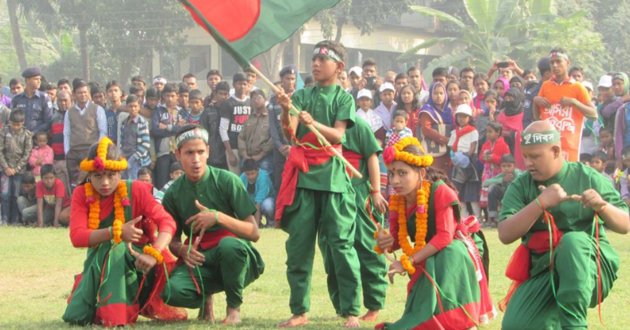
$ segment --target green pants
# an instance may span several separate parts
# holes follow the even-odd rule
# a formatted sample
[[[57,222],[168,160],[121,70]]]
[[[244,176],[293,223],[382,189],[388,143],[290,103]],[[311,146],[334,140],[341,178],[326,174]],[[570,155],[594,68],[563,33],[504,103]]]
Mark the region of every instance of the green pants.
[[[587,307],[594,307],[597,303],[598,290],[597,285],[597,255],[595,239],[589,234],[582,232],[570,232],[564,234],[554,253],[554,269],[553,274],[557,298],[554,297],[550,281],[549,271],[538,272],[520,286],[513,295],[507,307],[501,329],[534,329],[538,330],[547,329],[587,329]],[[618,269],[618,257],[605,238],[600,239],[602,283],[602,298],[606,297],[610,291]],[[532,256],[532,267],[534,271],[541,266],[549,265],[549,257],[548,253],[541,256]]]
[[[361,281],[359,273],[359,260],[354,248],[355,230],[356,226],[355,221],[356,206],[354,204],[354,191],[350,186],[347,193],[336,193],[297,188],[294,203],[285,209],[282,221],[282,227],[289,235],[285,245],[287,254],[287,278],[291,289],[290,300],[290,307],[292,314],[297,315],[308,312],[310,308],[310,294],[312,270],[317,236],[325,240],[326,248],[321,252],[330,251],[330,264],[329,271],[336,276],[337,289],[339,293],[338,312],[343,316],[358,315],[360,310],[360,293]]]
[[[205,258],[204,264],[191,270],[184,264],[178,265],[171,274],[170,286],[165,287],[162,294],[164,300],[168,305],[190,308],[200,308],[203,298],[198,291],[192,276],[194,276],[200,288],[207,294],[225,291],[228,308],[238,308],[243,303],[243,291],[246,286],[258,278],[264,272],[264,264],[261,257],[248,241],[233,237],[224,237],[215,248],[201,251]]]
[[[370,195],[370,187],[367,181],[362,183],[354,186],[356,194],[355,203],[357,207],[355,239],[354,246],[360,261],[360,273],[362,288],[363,304],[369,310],[379,310],[384,308],[387,286],[386,274],[388,270],[385,257],[376,253],[374,249],[376,242],[374,238],[374,232],[378,229],[373,221],[377,221],[382,227],[383,223],[383,215],[378,213],[370,202],[370,210],[373,220],[366,208],[366,202]],[[340,303],[337,279],[333,268],[331,251],[325,247],[328,246],[321,235],[319,238],[319,245],[323,255],[325,267],[327,274],[327,281],[330,297],[337,312],[340,313]]]

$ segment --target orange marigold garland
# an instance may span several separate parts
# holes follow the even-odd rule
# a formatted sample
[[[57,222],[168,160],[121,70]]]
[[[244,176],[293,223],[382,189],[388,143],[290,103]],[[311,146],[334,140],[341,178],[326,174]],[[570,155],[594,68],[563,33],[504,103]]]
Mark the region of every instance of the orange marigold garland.
[[[149,245],[145,245],[143,249],[143,253],[151,256],[156,259],[157,264],[160,265],[163,263],[164,259],[163,255],[158,250],[153,247]]]
[[[413,137],[405,137],[392,146],[385,149],[383,153],[383,159],[387,165],[395,161],[402,161],[412,166],[421,167],[427,167],[432,165],[433,161],[433,157],[425,152],[425,150],[417,139]],[[417,147],[422,151],[423,155],[416,155],[403,150],[410,145],[413,145]]]
[[[107,160],[107,153],[109,145],[114,143],[108,138],[103,136],[99,142],[98,147],[97,145],[96,155],[93,160],[86,159],[82,160],[80,164],[80,168],[82,171],[89,172],[109,170],[114,171],[122,171],[126,169],[128,165],[126,159],[116,160]]]

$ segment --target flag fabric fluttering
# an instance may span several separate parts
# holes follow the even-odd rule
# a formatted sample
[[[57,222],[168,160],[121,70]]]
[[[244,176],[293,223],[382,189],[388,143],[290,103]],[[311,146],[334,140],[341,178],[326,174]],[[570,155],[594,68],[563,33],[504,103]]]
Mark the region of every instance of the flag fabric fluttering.
[[[287,39],[308,20],[321,10],[335,6],[339,0],[219,0],[179,0],[189,10],[194,20],[211,34],[224,50],[230,53],[239,64],[245,68],[251,65],[249,61],[254,57],[268,50],[275,45]]]

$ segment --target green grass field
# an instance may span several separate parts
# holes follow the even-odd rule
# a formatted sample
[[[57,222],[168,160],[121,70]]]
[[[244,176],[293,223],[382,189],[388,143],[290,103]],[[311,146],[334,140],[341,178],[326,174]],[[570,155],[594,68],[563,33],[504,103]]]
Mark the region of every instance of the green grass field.
[[[13,328],[19,329],[34,328],[67,328],[61,319],[74,275],[81,270],[86,250],[74,249],[69,242],[67,229],[43,229],[0,227],[0,248],[2,252],[0,262],[0,329]],[[289,316],[288,302],[289,290],[285,275],[285,252],[284,245],[286,234],[278,230],[264,229],[260,240],[256,245],[266,263],[266,269],[261,278],[246,289],[245,302],[242,308],[243,323],[238,327],[244,329],[256,329],[275,328],[276,324]],[[596,308],[589,311],[589,323],[591,329],[627,329],[630,318],[628,311],[630,304],[630,242],[627,237],[610,234],[610,239],[620,256],[622,267],[612,293],[602,306],[604,327],[599,322]],[[341,319],[337,318],[328,299],[321,259],[318,255],[315,263],[310,324],[302,329],[325,329],[340,328]],[[515,246],[504,246],[499,243],[495,229],[485,233],[489,240],[491,255],[490,289],[495,303],[503,296],[509,284],[503,273],[506,264]],[[385,310],[381,314],[380,320],[397,320],[404,307],[406,279],[398,276],[395,284],[390,286]],[[189,310],[191,321],[174,324],[159,323],[140,318],[136,328],[165,328],[206,329],[208,324],[196,320],[197,310]],[[225,309],[224,296],[220,294],[215,296],[215,313],[218,320],[223,318]],[[500,329],[501,316],[481,329]],[[364,329],[374,328],[372,323],[362,323]],[[211,328],[222,328],[219,324]]]

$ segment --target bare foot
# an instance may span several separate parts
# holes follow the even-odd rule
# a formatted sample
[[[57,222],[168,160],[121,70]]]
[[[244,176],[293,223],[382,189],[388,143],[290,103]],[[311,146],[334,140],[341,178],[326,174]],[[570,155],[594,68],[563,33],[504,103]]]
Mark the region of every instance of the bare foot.
[[[359,318],[364,321],[373,322],[377,320],[379,312],[379,310],[369,310],[366,314]]]
[[[278,325],[279,328],[290,328],[302,326],[308,324],[308,320],[306,316],[306,314],[302,314],[298,315],[294,315],[290,318],[288,320],[284,321],[279,324]]]
[[[199,320],[203,320],[211,322],[215,322],[215,318],[213,310],[213,299],[212,295],[208,295],[205,300],[205,303],[203,311],[203,314],[201,309],[198,317]]]
[[[359,328],[360,326],[359,318],[357,316],[353,316],[351,315],[346,317],[346,322],[344,323],[344,327],[347,328]]]
[[[235,325],[241,323],[240,314],[240,308],[233,308],[227,307],[226,316],[222,323],[225,325]]]

